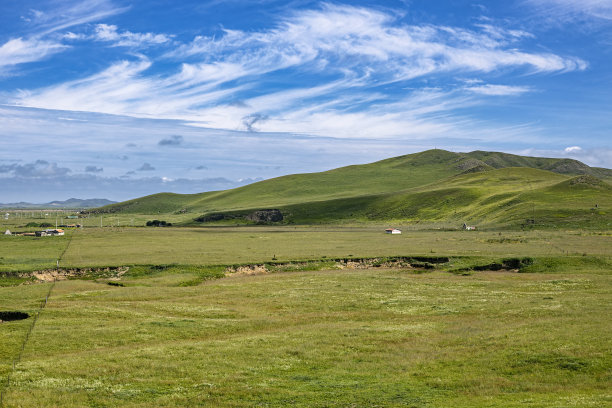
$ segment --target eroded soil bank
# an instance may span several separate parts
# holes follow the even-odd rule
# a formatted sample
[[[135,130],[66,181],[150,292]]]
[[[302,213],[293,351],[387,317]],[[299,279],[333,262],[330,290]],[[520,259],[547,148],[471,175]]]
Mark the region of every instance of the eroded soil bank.
[[[225,276],[254,275],[283,272],[333,269],[373,269],[377,268],[394,269],[410,269],[416,272],[437,269],[449,270],[449,272],[466,274],[475,271],[494,271],[503,270],[517,272],[534,262],[531,258],[507,258],[497,262],[465,266],[454,270],[450,264],[451,260],[449,257],[439,256],[435,257],[419,256],[413,257],[396,256],[392,257],[360,258],[344,258],[295,261],[276,261],[261,263],[194,267],[203,271],[213,268],[220,272],[210,276],[217,278]],[[151,273],[168,269],[175,271],[183,268],[193,271],[194,266],[168,265],[134,266],[67,268],[60,268],[20,273],[19,278],[29,279],[24,284],[82,278],[91,279],[103,279],[107,281],[118,281],[133,267],[135,271],[143,268],[151,268]]]
[[[36,281],[29,281],[26,283],[46,282],[50,282],[69,279],[89,277],[104,278],[114,280],[120,279],[130,268],[126,266],[119,267],[91,268],[60,268],[43,270],[24,273],[18,275],[23,278],[28,278],[33,277]]]

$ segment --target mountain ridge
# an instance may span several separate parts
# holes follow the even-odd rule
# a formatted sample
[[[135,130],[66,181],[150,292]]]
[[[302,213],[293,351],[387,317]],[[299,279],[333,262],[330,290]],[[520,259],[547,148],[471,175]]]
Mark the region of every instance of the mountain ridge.
[[[96,198],[88,199],[71,198],[63,201],[54,201],[39,204],[26,202],[12,203],[0,203],[0,208],[30,209],[43,209],[64,208],[68,209],[89,208],[95,208],[117,203],[117,202],[105,199]]]

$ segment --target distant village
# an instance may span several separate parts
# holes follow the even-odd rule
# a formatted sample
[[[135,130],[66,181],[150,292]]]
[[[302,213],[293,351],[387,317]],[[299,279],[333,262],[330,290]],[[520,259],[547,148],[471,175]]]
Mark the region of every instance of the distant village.
[[[70,225],[63,225],[59,226],[60,228],[51,228],[37,231],[19,232],[11,232],[8,228],[3,235],[29,236],[43,237],[50,236],[61,236],[65,235],[65,230],[61,228],[83,228],[81,224],[74,224]]]

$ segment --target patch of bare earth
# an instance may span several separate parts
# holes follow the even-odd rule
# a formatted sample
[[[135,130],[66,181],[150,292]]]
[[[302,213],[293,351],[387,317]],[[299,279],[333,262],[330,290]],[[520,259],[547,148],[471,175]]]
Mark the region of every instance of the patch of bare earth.
[[[129,269],[129,267],[108,268],[85,268],[55,269],[51,269],[31,272],[22,274],[21,277],[34,277],[36,281],[29,281],[29,283],[44,282],[51,282],[60,280],[64,280],[89,276],[103,277],[109,280],[119,280]]]

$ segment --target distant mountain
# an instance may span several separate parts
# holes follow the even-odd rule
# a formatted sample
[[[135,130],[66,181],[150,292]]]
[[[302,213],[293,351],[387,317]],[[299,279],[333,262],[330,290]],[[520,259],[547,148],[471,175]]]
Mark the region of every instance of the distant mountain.
[[[467,222],[481,225],[560,225],[581,227],[608,228],[612,225],[612,170],[592,167],[575,160],[518,156],[495,152],[455,153],[437,149],[392,158],[368,164],[349,166],[318,173],[288,175],[229,190],[191,194],[160,193],[87,211],[93,213],[113,213],[166,214],[174,224],[193,225],[240,223],[266,222],[305,224],[360,222],[375,222],[394,223],[427,221],[460,224]]]
[[[83,199],[71,198],[64,201],[54,201],[46,203],[38,204],[24,202],[12,203],[0,203],[0,208],[29,209],[51,209],[55,208],[62,209],[64,208],[69,209],[94,208],[108,205],[116,203],[116,202],[105,199],[100,199],[96,198],[92,199]]]

